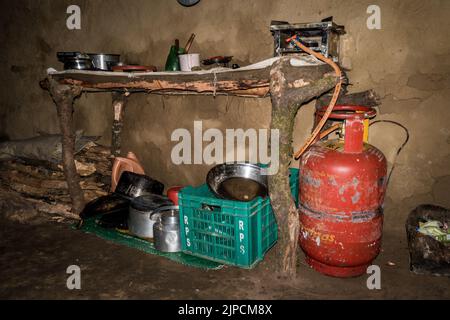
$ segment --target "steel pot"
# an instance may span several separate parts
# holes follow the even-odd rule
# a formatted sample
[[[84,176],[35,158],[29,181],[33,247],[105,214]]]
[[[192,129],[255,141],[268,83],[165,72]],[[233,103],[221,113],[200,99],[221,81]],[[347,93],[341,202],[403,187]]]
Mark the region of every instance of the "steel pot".
[[[162,252],[177,252],[181,251],[180,223],[179,220],[179,210],[171,208],[161,211],[160,212],[160,216],[157,222],[153,226],[154,244],[156,249]]]
[[[120,56],[119,54],[115,54],[89,53],[88,55],[92,60],[94,67],[97,69],[105,71],[111,71],[113,66],[119,64],[120,60]]]
[[[88,56],[84,55],[78,55],[80,56],[73,57],[69,57],[64,59],[64,69],[67,70],[73,69],[78,70],[92,70],[94,67],[92,61]]]
[[[162,210],[173,207],[172,202],[167,197],[156,195],[142,195],[132,200],[129,207],[128,224],[128,229],[131,234],[143,238],[153,238],[153,226],[159,216],[153,216]]]

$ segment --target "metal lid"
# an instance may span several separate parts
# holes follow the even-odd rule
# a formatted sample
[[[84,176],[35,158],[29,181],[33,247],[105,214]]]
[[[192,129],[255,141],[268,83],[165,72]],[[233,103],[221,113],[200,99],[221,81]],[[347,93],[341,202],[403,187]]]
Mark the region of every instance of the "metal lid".
[[[113,57],[115,58],[120,57],[120,54],[108,53],[86,53],[90,56],[98,56],[109,57]]]
[[[153,212],[155,213],[151,213],[150,216],[150,220],[154,222],[158,221],[160,219],[161,215],[161,213],[159,212]]]
[[[130,207],[136,210],[141,211],[147,211],[145,212],[153,211],[158,208],[164,206],[168,206],[173,205],[173,204],[168,197],[152,194],[145,194],[147,195],[142,195],[131,200]]]

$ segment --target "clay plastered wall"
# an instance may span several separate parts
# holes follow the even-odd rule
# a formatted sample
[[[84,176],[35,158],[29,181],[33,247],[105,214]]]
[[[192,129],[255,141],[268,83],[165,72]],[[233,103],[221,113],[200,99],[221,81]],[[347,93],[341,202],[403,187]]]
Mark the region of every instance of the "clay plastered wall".
[[[13,138],[21,138],[36,135],[38,131],[57,132],[58,128],[55,110],[48,94],[39,88],[38,81],[44,78],[46,67],[62,68],[55,56],[56,51],[78,50],[92,52],[106,52],[120,53],[127,62],[163,66],[171,43],[178,37],[183,45],[192,31],[197,35],[192,50],[201,53],[203,57],[215,55],[232,55],[242,64],[259,61],[272,55],[272,39],[268,27],[271,19],[299,22],[315,21],[332,15],[337,23],[345,25],[348,34],[343,38],[344,66],[350,68],[351,92],[373,88],[383,97],[379,118],[399,121],[410,129],[410,142],[401,155],[389,189],[388,204],[392,211],[402,205],[400,216],[405,216],[405,209],[422,202],[432,202],[450,206],[450,115],[449,111],[450,85],[449,1],[408,1],[252,0],[202,0],[199,5],[189,8],[182,7],[174,0],[150,0],[42,1],[31,0],[10,2],[1,7],[1,83],[0,134],[6,134]],[[173,165],[169,158],[171,148],[170,135],[174,129],[183,127],[192,130],[194,120],[202,119],[204,128],[268,128],[270,121],[270,99],[257,100],[220,97],[160,97],[141,94],[131,97],[125,119],[123,151],[133,150],[143,162],[149,174],[167,184],[198,184],[203,182],[209,166]],[[110,143],[111,96],[107,94],[83,95],[76,103],[76,126],[89,134],[102,136],[102,143]],[[371,130],[371,142],[380,148],[391,161],[404,136],[399,128],[381,124]],[[312,104],[302,108],[297,117],[294,141],[295,149],[300,146],[311,128]],[[70,32],[65,26],[66,9],[69,4],[78,4],[82,11],[82,29]],[[366,26],[367,8],[371,3],[381,6],[382,30],[368,30]]]

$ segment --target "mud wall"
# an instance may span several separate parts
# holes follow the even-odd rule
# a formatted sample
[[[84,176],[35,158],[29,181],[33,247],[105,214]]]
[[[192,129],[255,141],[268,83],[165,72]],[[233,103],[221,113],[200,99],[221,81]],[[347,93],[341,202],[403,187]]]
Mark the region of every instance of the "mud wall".
[[[55,52],[73,50],[120,53],[126,62],[163,66],[171,43],[178,37],[183,45],[192,31],[197,35],[192,50],[205,57],[215,55],[233,55],[242,66],[272,56],[272,37],[268,29],[271,19],[298,22],[316,21],[331,15],[337,23],[346,25],[347,35],[342,39],[343,65],[350,70],[351,92],[374,88],[382,98],[379,118],[399,121],[410,129],[410,141],[399,158],[389,189],[387,206],[396,217],[403,219],[411,207],[424,201],[450,206],[450,116],[449,112],[450,84],[449,1],[374,1],[288,0],[227,0],[203,0],[196,6],[188,8],[180,6],[175,0],[138,0],[54,1],[21,0],[12,2],[2,0],[0,70],[0,135],[6,135],[13,139],[33,136],[41,132],[58,132],[56,112],[49,95],[38,87],[38,81],[44,78],[48,67],[61,68]],[[122,151],[133,150],[143,162],[148,174],[167,184],[201,184],[210,166],[186,165],[175,166],[170,160],[170,152],[175,143],[170,141],[171,132],[177,128],[193,129],[193,120],[203,120],[203,128],[268,128],[270,121],[270,99],[248,99],[225,97],[167,97],[139,94],[131,96],[126,112]],[[112,118],[110,94],[97,93],[82,96],[76,103],[76,127],[91,135],[101,135],[103,144],[109,144]],[[383,150],[391,162],[404,137],[402,129],[386,124],[379,124],[371,129],[371,142]],[[313,107],[307,104],[297,115],[294,142],[295,149],[300,146],[311,128]],[[66,7],[75,3],[81,7],[81,30],[67,30],[66,25]],[[381,7],[381,30],[369,30],[366,26],[367,8],[372,3]]]

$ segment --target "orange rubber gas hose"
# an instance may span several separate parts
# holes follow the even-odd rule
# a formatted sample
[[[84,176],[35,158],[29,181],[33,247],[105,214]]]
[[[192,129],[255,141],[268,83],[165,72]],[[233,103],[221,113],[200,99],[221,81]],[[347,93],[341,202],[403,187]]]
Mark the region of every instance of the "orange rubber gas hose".
[[[343,127],[342,126],[339,122],[338,124],[336,124],[324,131],[320,133],[319,138],[319,140],[325,137],[336,130]]]
[[[326,57],[321,54],[310,49],[295,39],[298,36],[293,36],[285,41],[292,41],[299,47],[304,51],[314,56],[320,60],[330,65],[334,70],[339,80],[335,87],[333,95],[328,107],[325,112],[323,116],[313,131],[311,135],[307,140],[303,146],[294,154],[294,158],[297,160],[306,150],[312,143],[316,138],[322,128],[326,122],[334,107],[337,101],[341,89],[342,81],[342,73],[340,69],[336,63],[332,60]]]

